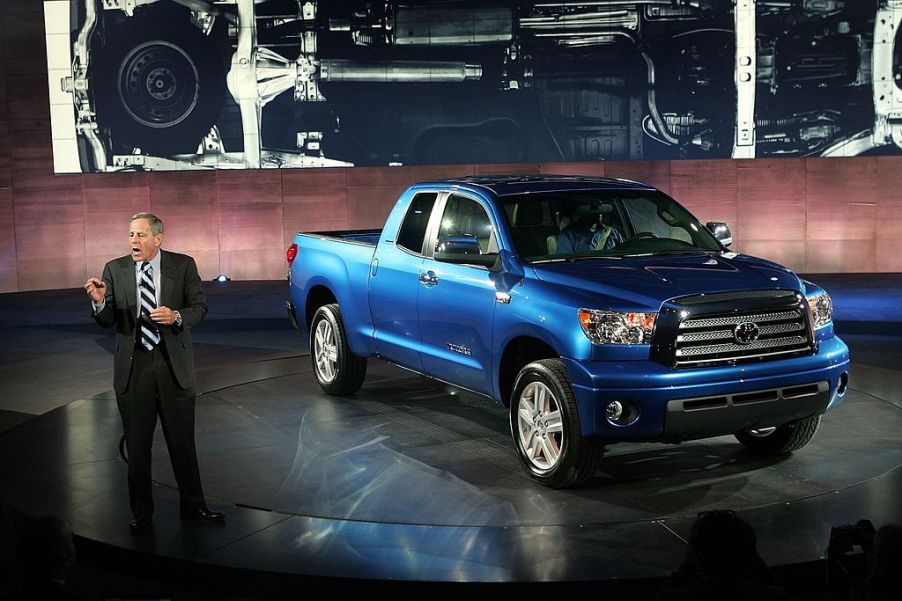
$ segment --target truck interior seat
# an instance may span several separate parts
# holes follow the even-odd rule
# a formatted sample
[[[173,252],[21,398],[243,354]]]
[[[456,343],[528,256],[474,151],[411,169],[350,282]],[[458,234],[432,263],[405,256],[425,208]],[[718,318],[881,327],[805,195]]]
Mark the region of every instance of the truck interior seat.
[[[490,245],[492,238],[492,230],[491,223],[488,217],[482,210],[472,213],[466,216],[464,223],[463,233],[475,236],[479,242],[480,248],[483,253],[487,252],[491,252]],[[495,252],[498,252],[496,247]]]
[[[514,214],[512,235],[518,251],[521,256],[540,256],[549,254],[547,243],[548,238],[553,234],[557,234],[558,229],[551,221],[550,213],[546,211],[547,207],[544,203],[536,202],[521,202],[516,207]]]

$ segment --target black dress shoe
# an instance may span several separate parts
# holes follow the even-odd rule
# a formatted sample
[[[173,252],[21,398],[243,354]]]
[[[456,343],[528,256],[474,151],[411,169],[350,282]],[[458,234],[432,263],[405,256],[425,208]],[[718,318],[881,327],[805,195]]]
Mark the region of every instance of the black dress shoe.
[[[144,532],[148,530],[152,527],[152,521],[151,517],[147,516],[140,516],[142,517],[137,517],[130,522],[129,527],[132,533],[136,533],[135,534]]]
[[[207,523],[221,523],[225,521],[225,517],[224,513],[211,511],[208,509],[205,508],[191,511],[183,511],[181,514],[181,519],[185,521],[193,521]]]

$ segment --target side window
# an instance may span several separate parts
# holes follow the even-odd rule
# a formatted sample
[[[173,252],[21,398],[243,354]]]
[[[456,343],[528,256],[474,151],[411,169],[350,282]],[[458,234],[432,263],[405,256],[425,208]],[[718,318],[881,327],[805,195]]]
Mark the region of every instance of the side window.
[[[498,247],[493,226],[484,208],[477,202],[467,197],[452,195],[447,201],[439,229],[439,238],[445,238],[454,236],[469,235],[476,237],[479,242],[480,248],[483,253],[490,252],[498,252]]]
[[[400,228],[396,240],[397,245],[418,254],[422,254],[426,231],[430,216],[437,197],[437,193],[420,193],[414,197]]]

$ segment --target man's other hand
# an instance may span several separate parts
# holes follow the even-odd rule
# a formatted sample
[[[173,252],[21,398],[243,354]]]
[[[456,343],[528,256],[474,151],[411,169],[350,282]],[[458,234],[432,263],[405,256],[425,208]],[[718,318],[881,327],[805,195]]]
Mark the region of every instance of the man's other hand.
[[[157,324],[170,326],[175,323],[175,311],[167,307],[163,306],[151,311],[149,315],[152,320]]]

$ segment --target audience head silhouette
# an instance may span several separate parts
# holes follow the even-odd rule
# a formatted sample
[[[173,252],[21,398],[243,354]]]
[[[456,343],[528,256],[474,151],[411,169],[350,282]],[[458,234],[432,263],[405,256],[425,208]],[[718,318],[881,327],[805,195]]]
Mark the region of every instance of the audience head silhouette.
[[[757,572],[763,565],[757,550],[757,538],[753,529],[747,522],[729,510],[718,510],[702,513],[692,529],[689,540],[690,551],[694,556],[696,565],[702,576],[713,578],[747,578],[756,579],[761,575]]]
[[[902,527],[896,525],[888,524],[878,530],[874,539],[874,554],[872,567],[865,581],[865,598],[869,601],[888,601],[892,599],[898,599],[899,591],[902,586]]]
[[[71,531],[63,520],[55,516],[46,516],[36,520],[25,529],[20,540],[19,551],[20,566],[27,581],[40,582],[58,581],[65,582],[69,572],[75,563],[75,550]]]
[[[687,551],[683,564],[673,575],[667,587],[658,594],[659,601],[708,601],[728,599],[739,601],[751,600],[762,601],[785,601],[789,598],[786,592],[778,586],[757,550],[757,537],[750,524],[730,510],[718,510],[701,513],[690,531]]]

